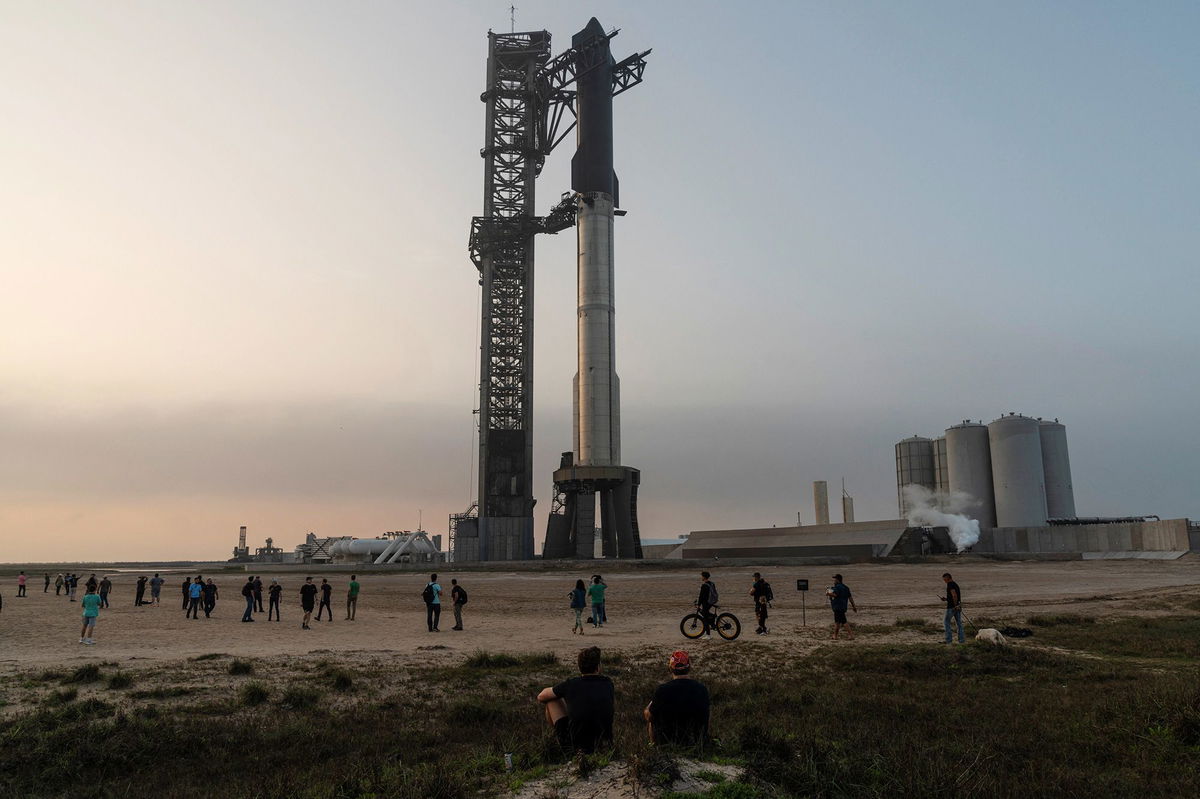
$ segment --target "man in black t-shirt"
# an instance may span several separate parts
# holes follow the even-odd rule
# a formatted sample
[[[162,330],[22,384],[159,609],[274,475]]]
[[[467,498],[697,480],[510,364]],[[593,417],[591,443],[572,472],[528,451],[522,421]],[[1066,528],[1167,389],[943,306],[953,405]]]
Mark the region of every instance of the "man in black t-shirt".
[[[753,583],[749,592],[754,602],[754,609],[757,622],[756,634],[768,634],[767,622],[769,607],[768,601],[769,589],[768,583],[764,580],[759,572],[754,572],[753,577]]]
[[[331,594],[333,586],[329,584],[327,578],[323,578],[320,588],[321,596],[319,606],[317,612],[317,621],[322,620],[323,611],[328,611],[328,622],[332,622]]]
[[[242,586],[241,593],[247,603],[241,620],[243,623],[254,621],[252,616],[254,608],[253,585],[253,577],[248,577],[247,582]]]
[[[667,664],[673,679],[658,686],[651,701],[644,711],[651,742],[655,744],[674,744],[686,746],[702,745],[707,738],[710,713],[710,699],[708,690],[703,684],[690,677],[691,664],[689,654],[684,651],[675,651]]]
[[[961,613],[961,591],[958,585],[952,578],[950,573],[945,573],[941,576],[946,585],[946,596],[941,598],[947,603],[944,619],[945,644],[953,643],[953,628],[952,621],[957,624],[958,636],[958,643],[964,643],[965,639]]]
[[[317,591],[317,586],[312,583],[312,577],[308,576],[300,590],[302,609],[304,612],[302,623],[302,629],[306,630],[311,629],[309,625],[315,604],[315,598]]]
[[[554,728],[558,741],[565,751],[592,754],[598,746],[613,743],[614,685],[609,678],[600,674],[601,652],[596,646],[580,650],[578,657],[580,676],[571,678],[555,686],[543,689],[536,699],[545,706],[547,722]]]

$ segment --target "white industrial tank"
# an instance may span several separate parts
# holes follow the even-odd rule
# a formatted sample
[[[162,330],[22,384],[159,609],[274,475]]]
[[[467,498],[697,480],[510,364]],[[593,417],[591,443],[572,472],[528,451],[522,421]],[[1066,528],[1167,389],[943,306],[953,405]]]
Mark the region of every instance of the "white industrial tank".
[[[1044,526],[1048,518],[1039,420],[1011,413],[994,421],[988,427],[997,527],[1025,527]]]
[[[1065,426],[1057,420],[1051,421],[1040,421],[1039,430],[1044,476],[1047,511],[1049,518],[1075,518],[1076,514]]]
[[[897,486],[900,516],[906,518],[908,510],[903,491],[907,485],[919,485],[930,491],[936,491],[936,479],[933,458],[933,441],[927,437],[914,436],[898,442],[895,446]]]
[[[933,458],[935,491],[943,495],[949,494],[947,452],[947,442],[944,436],[932,440],[932,452]]]
[[[959,492],[970,496],[973,504],[965,510],[966,515],[977,520],[982,528],[992,528],[996,526],[996,508],[993,493],[993,480],[988,429],[984,424],[965,421],[961,424],[950,427],[945,431],[948,484],[951,493]]]

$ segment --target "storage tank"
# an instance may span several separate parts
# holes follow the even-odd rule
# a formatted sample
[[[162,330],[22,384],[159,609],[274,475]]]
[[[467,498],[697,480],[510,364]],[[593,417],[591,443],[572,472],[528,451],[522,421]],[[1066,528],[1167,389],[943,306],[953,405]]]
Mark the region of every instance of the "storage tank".
[[[933,441],[927,437],[914,436],[896,443],[895,449],[898,498],[900,517],[908,517],[908,508],[903,493],[904,486],[919,485],[932,492],[936,490],[933,456]]]
[[[948,486],[951,493],[962,493],[970,496],[972,503],[962,512],[979,522],[981,528],[992,528],[996,526],[996,510],[993,492],[993,481],[988,429],[985,425],[964,420],[961,424],[952,426],[945,431]]]
[[[932,447],[935,491],[944,496],[949,494],[946,438],[943,436],[932,440]]]
[[[1074,518],[1076,514],[1065,426],[1056,419],[1052,421],[1040,421],[1039,431],[1045,486],[1047,513],[1049,518]]]
[[[1038,420],[1020,415],[1012,414],[997,419],[987,426],[991,458],[997,527],[1023,527],[1044,526],[1048,517],[1047,512],[1044,473]]]

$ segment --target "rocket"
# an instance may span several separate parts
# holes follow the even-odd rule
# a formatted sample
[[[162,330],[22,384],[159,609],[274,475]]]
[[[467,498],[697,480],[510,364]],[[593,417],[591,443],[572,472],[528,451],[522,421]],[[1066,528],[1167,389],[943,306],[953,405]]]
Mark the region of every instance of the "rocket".
[[[614,218],[618,200],[618,183],[613,166],[613,82],[614,62],[608,36],[595,17],[571,39],[577,60],[576,84],[577,148],[572,160],[572,188],[577,199],[577,371],[573,386],[574,423],[573,428],[576,463],[582,466],[613,466],[621,464],[619,380],[615,369]]]

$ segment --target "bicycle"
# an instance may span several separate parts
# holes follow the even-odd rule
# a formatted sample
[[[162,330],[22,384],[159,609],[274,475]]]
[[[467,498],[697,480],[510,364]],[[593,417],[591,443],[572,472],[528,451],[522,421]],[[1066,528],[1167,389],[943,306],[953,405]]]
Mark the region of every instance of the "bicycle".
[[[716,613],[715,609],[720,606],[713,605],[713,622],[707,627],[711,630],[715,630],[721,638],[732,641],[740,635],[741,629],[740,621],[733,613],[727,612]],[[698,610],[684,616],[680,623],[680,631],[688,639],[699,639],[706,631],[705,619]]]

